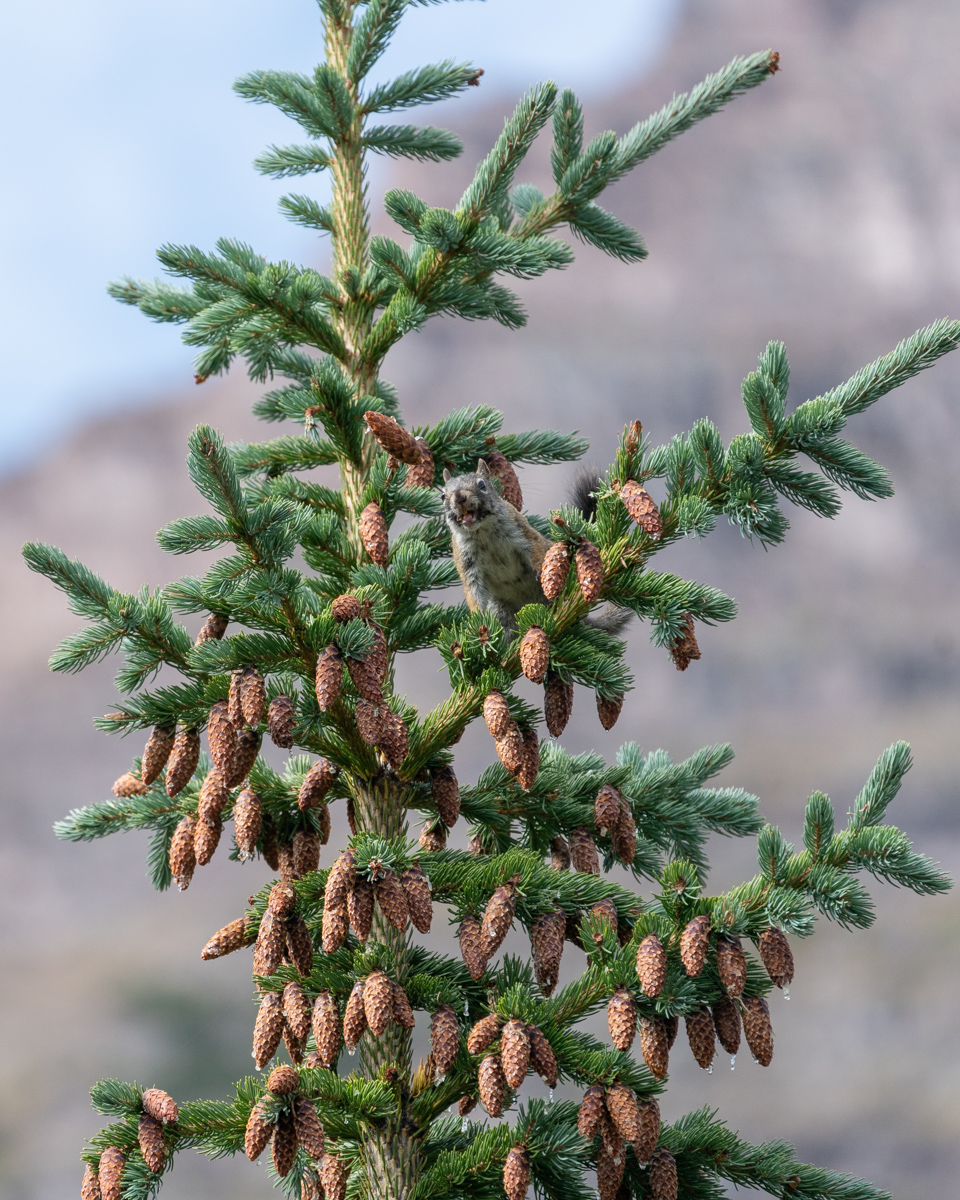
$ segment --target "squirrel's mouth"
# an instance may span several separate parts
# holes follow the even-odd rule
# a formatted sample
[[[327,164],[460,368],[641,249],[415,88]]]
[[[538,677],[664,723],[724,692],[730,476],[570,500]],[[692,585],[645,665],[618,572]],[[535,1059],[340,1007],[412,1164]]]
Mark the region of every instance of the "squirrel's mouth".
[[[456,519],[458,523],[465,525],[469,528],[476,524],[478,518],[476,513],[471,511],[465,511],[457,515]]]

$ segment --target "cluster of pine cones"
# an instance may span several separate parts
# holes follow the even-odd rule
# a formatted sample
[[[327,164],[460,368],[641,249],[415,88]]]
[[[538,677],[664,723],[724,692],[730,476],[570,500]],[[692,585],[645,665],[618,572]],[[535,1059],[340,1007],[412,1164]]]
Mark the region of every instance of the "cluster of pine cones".
[[[244,1148],[249,1161],[256,1161],[271,1141],[274,1166],[281,1179],[290,1173],[299,1144],[311,1160],[319,1161],[319,1168],[306,1177],[301,1194],[308,1197],[311,1190],[332,1200],[344,1200],[349,1172],[347,1165],[333,1152],[327,1152],[325,1134],[314,1105],[307,1097],[300,1095],[300,1080],[297,1070],[290,1066],[277,1066],[267,1080],[267,1094],[251,1109],[245,1131]]]
[[[377,859],[369,860],[366,878],[357,871],[356,850],[349,848],[340,855],[329,872],[325,888],[322,924],[322,943],[325,953],[332,953],[343,945],[350,929],[361,942],[366,942],[372,928],[375,904],[387,923],[400,932],[405,931],[410,921],[422,933],[429,932],[432,922],[432,898],[428,878],[418,863],[411,864],[398,876],[396,870]]]
[[[138,1141],[142,1156],[149,1170],[157,1175],[162,1171],[167,1151],[164,1130],[164,1125],[177,1123],[179,1115],[177,1103],[161,1089],[152,1088],[145,1091],[141,1098],[142,1110],[138,1120]],[[97,1167],[86,1165],[81,1190],[82,1200],[121,1200],[121,1186],[126,1156],[120,1148],[110,1146],[101,1153]]]
[[[472,978],[476,980],[482,976],[489,961],[502,944],[513,922],[517,901],[516,885],[520,876],[515,876],[496,889],[487,904],[481,921],[475,914],[466,914],[462,919],[459,930],[459,945],[463,960]]]
[[[661,1121],[659,1107],[655,1098],[638,1099],[633,1090],[620,1081],[608,1086],[595,1084],[588,1088],[582,1100],[578,1115],[578,1129],[583,1137],[589,1139],[600,1138],[597,1165],[598,1192],[602,1200],[614,1200],[623,1178],[626,1164],[626,1145],[631,1144],[639,1164],[649,1164],[651,1193],[655,1200],[677,1200],[677,1171],[673,1156],[664,1148],[658,1148]]]
[[[499,1117],[503,1111],[509,1092],[518,1090],[530,1069],[535,1071],[550,1088],[555,1087],[558,1077],[557,1060],[549,1041],[539,1028],[518,1018],[507,1019],[493,1012],[473,1025],[467,1039],[467,1051],[473,1055],[484,1054],[477,1071],[477,1096],[490,1117]],[[468,1094],[460,1100],[460,1111],[463,1116],[474,1107],[477,1098]],[[493,1047],[499,1038],[499,1049]]]
[[[535,730],[528,726],[521,729],[510,713],[508,702],[499,690],[491,690],[484,699],[483,713],[489,732],[493,738],[497,754],[505,769],[515,776],[524,790],[531,788],[535,782],[539,769],[539,741]]]

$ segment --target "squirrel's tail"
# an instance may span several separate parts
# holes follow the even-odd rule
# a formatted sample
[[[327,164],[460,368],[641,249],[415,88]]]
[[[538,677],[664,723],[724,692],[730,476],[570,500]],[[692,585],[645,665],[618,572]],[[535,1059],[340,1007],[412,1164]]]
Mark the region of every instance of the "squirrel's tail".
[[[569,490],[570,503],[587,519],[592,519],[596,514],[597,505],[596,494],[601,484],[601,479],[597,471],[583,466],[575,475]],[[620,636],[632,619],[633,613],[629,610],[610,604],[603,610],[584,619],[585,625],[602,630],[614,636]]]

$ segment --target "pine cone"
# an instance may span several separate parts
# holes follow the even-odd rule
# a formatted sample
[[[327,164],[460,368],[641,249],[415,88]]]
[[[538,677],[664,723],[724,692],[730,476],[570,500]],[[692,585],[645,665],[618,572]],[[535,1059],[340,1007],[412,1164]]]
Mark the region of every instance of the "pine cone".
[[[548,1087],[552,1088],[556,1086],[558,1079],[558,1066],[554,1052],[547,1038],[536,1025],[527,1025],[527,1031],[530,1042],[530,1065],[537,1073]]]
[[[277,1096],[285,1096],[295,1094],[299,1089],[299,1076],[295,1068],[288,1065],[281,1065],[274,1068],[269,1075],[266,1086],[268,1091]]]
[[[620,498],[634,522],[655,540],[660,538],[663,528],[662,519],[658,508],[647,490],[635,480],[630,479],[625,482],[620,491]]]
[[[628,803],[625,798],[621,796],[622,804],[620,819],[613,836],[614,851],[617,857],[622,863],[629,865],[634,862],[637,850],[637,841],[636,826],[633,814]]]
[[[620,696],[609,698],[605,698],[597,694],[596,699],[598,713],[601,725],[606,730],[611,730],[616,723],[623,707],[624,697]]]
[[[496,1013],[491,1013],[477,1021],[471,1029],[467,1039],[467,1049],[470,1054],[477,1054],[482,1053],[498,1038],[505,1023],[505,1019]]]
[[[550,640],[541,627],[534,625],[527,631],[521,642],[519,652],[521,668],[527,679],[536,684],[544,683],[550,659]]]
[[[594,905],[591,910],[591,917],[601,922],[600,929],[592,935],[594,943],[599,946],[603,944],[604,937],[603,933],[604,927],[616,933],[619,918],[615,904],[610,898],[603,898]]]
[[[504,737],[514,725],[507,701],[500,691],[492,690],[485,697],[483,707],[483,715],[489,731],[494,740]]]
[[[126,798],[146,794],[148,788],[131,772],[127,772],[114,782],[111,789],[114,795],[119,798]]]
[[[453,828],[458,819],[460,811],[460,791],[457,778],[451,766],[445,765],[431,772],[431,794],[441,820],[447,828]]]
[[[323,1156],[325,1149],[324,1131],[312,1101],[299,1095],[292,1103],[292,1113],[297,1139],[311,1158],[318,1159]]]
[[[266,690],[262,673],[254,666],[248,666],[243,669],[240,680],[240,701],[244,722],[250,726],[258,726],[262,723],[266,710]]]
[[[573,867],[577,872],[600,875],[599,856],[595,842],[585,827],[581,827],[574,830],[570,839],[570,853]]]
[[[586,950],[581,935],[581,931],[583,914],[579,909],[574,912],[565,916],[565,939],[571,942],[581,950]]]
[[[428,820],[422,827],[418,841],[421,850],[428,852],[438,851],[445,848],[447,837],[447,832],[444,826]]]
[[[526,791],[533,787],[536,781],[539,770],[539,741],[534,728],[528,727],[522,730],[522,742],[523,750],[520,764],[516,776],[522,788]]]
[[[562,910],[558,909],[552,912],[539,914],[530,925],[530,935],[534,970],[538,985],[543,995],[547,998],[551,995],[557,984],[565,937],[566,918]]]
[[[642,1164],[648,1162],[652,1157],[656,1149],[660,1134],[661,1118],[658,1102],[654,1099],[639,1101],[639,1118],[640,1138],[633,1143],[636,1158]]]
[[[675,1015],[665,1016],[663,1020],[667,1033],[667,1044],[668,1050],[672,1050],[677,1038],[679,1030],[679,1016]]]
[[[253,1044],[253,1055],[258,1069],[262,1069],[277,1051],[282,1035],[284,1024],[282,997],[279,992],[267,992],[261,1000],[255,1025]]]
[[[81,1189],[81,1200],[102,1200],[99,1178],[98,1174],[91,1165],[86,1164]]]
[[[574,684],[564,681],[558,674],[552,673],[547,676],[544,694],[544,716],[548,731],[552,737],[559,737],[565,729],[571,715],[574,695]]]
[[[275,914],[278,918],[286,918],[294,909],[296,905],[296,892],[291,882],[282,881],[272,886],[268,899],[268,910]]]
[[[138,1141],[145,1163],[151,1172],[158,1173],[162,1171],[166,1155],[166,1149],[162,1124],[147,1114],[143,1114],[139,1117],[138,1126]]]
[[[657,1018],[642,1017],[640,1021],[640,1043],[642,1055],[648,1068],[655,1079],[662,1080],[667,1077],[669,1057],[669,1046],[668,1033],[665,1023]]]
[[[263,818],[263,807],[258,794],[249,788],[245,788],[239,794],[235,803],[233,813],[236,841],[242,862],[253,857],[261,831]]]
[[[666,1148],[660,1147],[655,1151],[650,1160],[649,1175],[650,1192],[651,1200],[678,1200],[678,1172],[675,1158]]]
[[[372,561],[379,566],[386,566],[389,560],[389,545],[387,524],[379,504],[371,502],[361,512],[359,520],[359,532],[362,543]]]
[[[326,759],[321,757],[314,762],[307,773],[300,787],[298,797],[298,804],[301,811],[315,807],[321,803],[336,779],[338,774],[338,769],[333,763]]]
[[[606,1104],[608,1112],[617,1130],[625,1141],[632,1144],[642,1141],[643,1137],[640,1121],[640,1108],[634,1091],[620,1081],[608,1088],[606,1095]]]
[[[711,919],[708,914],[702,914],[692,919],[685,928],[681,936],[680,949],[681,960],[688,976],[693,977],[699,976],[705,964],[710,942]]]
[[[382,706],[374,704],[361,698],[357,702],[355,710],[355,717],[358,730],[364,742],[368,745],[374,746],[379,744],[383,736]]]
[[[198,818],[201,822],[213,818],[220,818],[223,810],[229,800],[229,789],[226,780],[219,770],[215,768],[207,773],[201,786],[198,801]]]
[[[758,947],[761,959],[769,977],[778,988],[787,988],[794,978],[794,958],[788,941],[784,933],[778,928],[770,927],[761,933],[758,943]]]
[[[349,1167],[336,1154],[326,1153],[322,1158],[319,1174],[322,1187],[327,1200],[345,1200],[349,1171]]]
[[[244,724],[241,699],[241,680],[242,674],[241,670],[235,670],[231,672],[227,704],[227,713],[231,722],[238,730],[242,728]]]
[[[331,614],[337,622],[344,623],[357,618],[361,615],[362,607],[358,598],[351,594],[341,594],[331,602]]]
[[[416,1023],[413,1011],[406,993],[399,983],[393,982],[393,1018],[396,1024],[402,1028],[413,1029]]]
[[[531,1171],[529,1150],[523,1146],[514,1146],[508,1153],[503,1170],[503,1184],[508,1200],[525,1200],[529,1188]]]
[[[409,917],[406,896],[395,871],[391,868],[381,868],[374,885],[376,901],[386,919],[393,927],[402,932],[407,928]]]
[[[604,1089],[601,1085],[595,1084],[588,1088],[584,1095],[579,1108],[577,1123],[581,1136],[589,1140],[594,1138],[598,1132],[606,1110]]]
[[[523,736],[518,726],[513,723],[505,735],[495,741],[495,748],[498,756],[505,769],[515,776],[519,773],[523,766],[526,752]]]
[[[125,1164],[125,1156],[117,1147],[109,1147],[101,1153],[98,1170],[101,1193],[103,1200],[121,1200],[121,1181]]]
[[[156,726],[153,730],[146,744],[141,761],[140,781],[145,788],[153,783],[160,775],[170,756],[175,740],[175,731],[171,729],[166,729]]]
[[[345,1007],[343,1027],[344,1042],[348,1049],[354,1049],[367,1028],[367,1021],[365,1009],[364,994],[365,988],[363,980],[356,980]]]
[[[144,1112],[162,1124],[176,1123],[180,1117],[177,1104],[169,1094],[161,1089],[151,1088],[144,1091],[141,1098],[141,1102]]]
[[[366,879],[358,878],[354,887],[347,892],[347,911],[349,924],[355,936],[362,942],[366,942],[371,932],[374,913],[374,895],[373,886]]]
[[[324,1193],[318,1175],[309,1168],[303,1171],[301,1177],[300,1200],[325,1200]]]
[[[511,881],[497,888],[488,902],[483,917],[481,932],[481,943],[482,951],[487,961],[495,954],[502,944],[513,923],[517,901],[515,884]]]
[[[404,870],[401,876],[401,885],[403,889],[410,919],[420,933],[429,933],[431,928],[433,912],[432,897],[428,878],[417,862]]]
[[[208,941],[201,952],[201,959],[206,961],[227,955],[248,944],[246,932],[247,928],[246,918],[239,918],[216,932]]]
[[[666,952],[657,934],[652,933],[643,938],[638,948],[636,958],[636,973],[645,994],[652,998],[659,997],[665,983],[667,968],[667,959]]]
[[[211,860],[219,842],[222,831],[222,818],[217,814],[198,821],[194,833],[194,851],[197,865],[202,866],[207,865]]]
[[[324,904],[321,926],[321,943],[324,953],[331,954],[343,946],[346,940],[349,928],[346,902],[338,905]]]
[[[278,694],[271,702],[267,714],[268,734],[275,745],[281,748],[290,749],[293,745],[293,731],[295,724],[295,714],[291,698],[284,694]]]
[[[458,1102],[458,1113],[461,1117],[465,1117],[476,1107],[477,1101],[475,1097],[468,1095],[462,1095]]]
[[[325,887],[324,906],[339,907],[345,905],[348,891],[354,887],[357,881],[356,854],[354,849],[348,848],[335,861],[329,873]]]
[[[166,780],[166,789],[168,796],[172,798],[180,793],[193,776],[199,760],[200,748],[200,737],[196,730],[181,728],[176,735],[171,753],[167,763]]]
[[[548,602],[552,602],[562,592],[568,574],[570,563],[570,552],[568,546],[561,541],[550,546],[545,555],[541,568],[540,577],[541,585],[544,595]]]
[[[482,1061],[478,1070],[478,1088],[480,1101],[490,1117],[498,1118],[502,1113],[507,1091],[507,1084],[500,1058],[493,1054],[487,1054]]]
[[[251,1162],[259,1158],[272,1137],[276,1126],[266,1120],[267,1105],[261,1101],[251,1108],[245,1131],[244,1147],[246,1155]]]
[[[624,1176],[626,1163],[624,1147],[619,1143],[611,1145],[604,1141],[599,1151],[597,1163],[597,1187],[600,1200],[615,1200]]]
[[[766,999],[761,996],[753,996],[742,999],[742,1013],[743,1031],[748,1045],[756,1061],[762,1066],[769,1066],[773,1055],[773,1031]]]
[[[169,852],[169,865],[171,873],[180,891],[186,891],[194,873],[196,862],[194,843],[196,821],[191,816],[184,816],[178,824],[172,836]]]
[[[293,866],[293,857],[292,842],[284,841],[277,844],[277,856],[279,863],[279,871],[281,880],[286,883],[292,883],[295,878],[295,874]]]
[[[367,1024],[374,1036],[381,1036],[394,1018],[394,1004],[393,983],[381,970],[375,969],[367,978],[364,989],[364,1004]]]
[[[298,1066],[304,1061],[306,1040],[301,1041],[295,1037],[288,1024],[285,1021],[282,1035],[284,1044],[291,1061]]]
[[[741,1020],[738,1005],[734,1000],[728,997],[724,997],[712,1006],[712,1015],[717,1039],[728,1054],[735,1056],[739,1049],[741,1037]]]
[[[379,748],[383,753],[389,764],[395,771],[400,769],[409,751],[409,732],[405,723],[402,718],[388,707],[384,706],[382,713],[382,729]]]
[[[594,544],[583,538],[576,551],[574,560],[579,588],[583,599],[588,603],[593,603],[601,597],[604,581],[604,571],[600,552]]]
[[[716,950],[718,971],[722,982],[728,994],[735,999],[741,996],[746,982],[747,962],[740,940],[731,936],[719,938]]]
[[[194,648],[198,647],[208,640],[221,640],[228,626],[228,618],[220,614],[211,613],[205,620],[194,643]]]
[[[416,439],[393,418],[381,412],[370,410],[364,413],[364,419],[377,442],[391,456],[411,465],[417,465],[421,460],[421,451]]]
[[[318,656],[315,677],[315,689],[318,706],[322,712],[328,712],[340,697],[343,679],[343,659],[339,649],[334,643],[330,643]]]
[[[229,718],[227,701],[219,701],[213,705],[209,712],[207,729],[210,753],[215,765],[226,778],[232,767],[237,745],[237,730]]]
[[[384,703],[382,687],[382,679],[377,662],[372,653],[366,659],[358,659],[349,657],[345,660],[349,676],[358,695],[381,710],[379,720],[383,721],[385,711],[382,707]]]
[[[460,923],[458,938],[461,955],[469,973],[474,980],[479,980],[485,971],[488,958],[484,952],[482,939],[481,924],[475,915],[467,914]]]
[[[386,637],[381,627],[372,620],[368,620],[367,624],[373,635],[373,645],[367,657],[366,663],[374,673],[380,685],[385,682],[388,664],[388,658]]]
[[[623,987],[619,987],[613,993],[608,1003],[607,1010],[608,1026],[612,1042],[618,1051],[629,1051],[635,1037],[637,1028],[637,1005],[629,991]]]
[[[308,1035],[311,1027],[311,1007],[308,999],[301,984],[292,980],[286,984],[282,993],[284,1016],[293,1036],[299,1041],[304,1041]]]
[[[594,823],[601,832],[616,830],[621,818],[621,797],[617,789],[608,784],[604,784],[597,795],[594,802]]]
[[[530,1061],[530,1041],[525,1022],[515,1018],[508,1021],[501,1034],[501,1049],[500,1056],[505,1078],[509,1087],[513,1090],[519,1089],[525,1079]]]
[[[273,1139],[272,1154],[274,1167],[278,1176],[284,1178],[290,1171],[296,1156],[297,1144],[297,1137],[292,1114],[285,1109],[280,1112]]]
[[[315,1002],[312,1015],[312,1029],[320,1060],[325,1067],[333,1068],[340,1053],[341,1039],[340,1014],[336,999],[330,991],[325,989],[319,993]]]
[[[710,1067],[715,1056],[715,1032],[711,1010],[704,1006],[685,1016],[685,1022],[688,1041],[694,1056],[701,1068],[706,1069]]]
[[[426,441],[418,436],[415,440],[421,456],[417,463],[409,467],[405,479],[405,486],[409,488],[418,487],[433,488],[435,479],[435,465],[432,453]]]
[[[508,459],[499,450],[493,449],[485,456],[485,461],[491,472],[501,483],[501,495],[506,501],[514,506],[518,511],[522,511],[523,505],[522,490],[515,469]]]
[[[270,814],[265,814],[263,818],[260,843],[260,851],[264,860],[273,871],[279,870],[280,862],[276,825]]]
[[[295,914],[287,920],[286,936],[288,957],[300,975],[305,977],[311,973],[313,968],[313,954],[314,950],[312,938],[308,928],[303,918]]]
[[[686,613],[680,636],[674,640],[670,647],[670,652],[676,667],[680,671],[685,671],[691,662],[701,658],[701,653],[696,637],[694,620],[691,614]]]
[[[257,759],[262,741],[262,735],[258,730],[251,727],[245,727],[237,734],[237,749],[231,772],[227,779],[227,783],[231,787],[237,786],[247,778]]]
[[[293,849],[294,871],[298,878],[303,878],[306,874],[318,870],[319,864],[321,843],[319,834],[314,829],[302,829],[295,834],[293,840]]]
[[[449,1005],[439,1005],[432,1018],[430,1030],[431,1051],[436,1071],[441,1075],[446,1075],[452,1070],[458,1056],[460,1040],[459,1024],[456,1012]]]
[[[571,865],[571,857],[569,847],[566,841],[563,837],[558,835],[552,839],[550,844],[551,856],[551,867],[556,870],[565,871],[570,869]]]

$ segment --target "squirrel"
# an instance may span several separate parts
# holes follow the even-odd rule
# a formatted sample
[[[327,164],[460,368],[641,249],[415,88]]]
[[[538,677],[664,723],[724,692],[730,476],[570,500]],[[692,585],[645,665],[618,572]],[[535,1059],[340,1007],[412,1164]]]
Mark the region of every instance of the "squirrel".
[[[493,612],[507,633],[514,634],[516,613],[528,603],[547,604],[539,578],[545,554],[553,543],[537,531],[523,515],[496,490],[488,463],[480,458],[475,472],[454,477],[448,469],[443,472],[444,486],[442,490],[444,517],[451,531],[453,560],[463,585],[468,610]],[[572,503],[588,517],[596,510],[592,492],[597,486],[596,478],[583,471],[575,480]],[[617,635],[630,619],[631,613],[611,606],[603,613],[589,618],[587,623]]]

